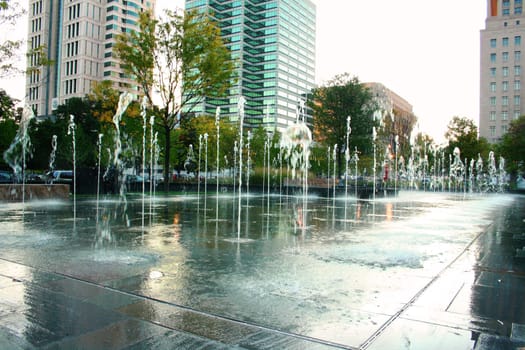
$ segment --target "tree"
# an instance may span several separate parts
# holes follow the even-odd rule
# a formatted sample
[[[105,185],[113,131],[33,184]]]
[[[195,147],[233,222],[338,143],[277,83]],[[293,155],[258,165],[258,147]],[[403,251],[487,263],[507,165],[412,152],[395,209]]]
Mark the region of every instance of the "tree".
[[[360,83],[357,77],[350,78],[348,73],[337,76],[326,85],[313,90],[313,99],[308,102],[314,113],[314,134],[319,141],[327,146],[338,145],[338,149],[343,152],[346,148],[347,117],[351,116],[349,146],[350,153],[357,147],[360,153],[371,154],[373,145],[372,132],[373,127],[378,125],[372,116],[377,108],[369,89]],[[338,152],[337,167],[340,175],[344,170],[343,162],[345,153]]]
[[[498,147],[502,157],[506,160],[507,171],[509,171],[512,175],[523,174],[525,170],[525,116],[522,116],[511,122],[507,133],[503,137]]]
[[[145,12],[140,14],[139,31],[118,35],[114,51],[121,61],[121,68],[135,78],[150,105],[154,106],[154,92],[158,92],[162,104],[154,109],[157,117],[157,122],[163,130],[164,146],[164,168],[165,190],[168,190],[169,173],[171,166],[172,133],[180,121],[178,117],[183,110],[187,113],[207,96],[223,96],[229,87],[233,70],[233,63],[230,58],[230,53],[222,41],[219,28],[206,15],[195,12],[187,12],[183,15],[170,11],[166,11],[164,20],[155,20],[151,12]]]
[[[23,42],[22,40],[16,40],[8,39],[1,43],[0,44],[0,77],[5,77],[16,72],[21,72],[17,64],[19,61],[19,57]],[[20,18],[26,13],[18,2],[14,1],[0,0],[0,25],[5,25],[14,26],[19,18]]]
[[[57,120],[58,143],[57,158],[57,165],[62,166],[71,166],[72,162],[72,143],[71,136],[67,134],[67,130],[70,120],[70,116],[73,115],[76,128],[75,133],[76,151],[76,160],[77,166],[88,167],[92,167],[96,165],[97,147],[93,147],[98,143],[99,121],[93,117],[91,105],[87,99],[74,97],[65,101],[65,103],[57,107],[55,112]],[[48,143],[52,142],[49,139]]]
[[[482,138],[478,138],[478,130],[473,120],[464,117],[454,116],[447,126],[447,130],[444,137],[448,140],[448,145],[445,152],[451,155],[456,147],[460,150],[462,160],[469,159],[467,160],[477,159],[479,154],[485,159],[488,157],[489,145],[486,139]]]

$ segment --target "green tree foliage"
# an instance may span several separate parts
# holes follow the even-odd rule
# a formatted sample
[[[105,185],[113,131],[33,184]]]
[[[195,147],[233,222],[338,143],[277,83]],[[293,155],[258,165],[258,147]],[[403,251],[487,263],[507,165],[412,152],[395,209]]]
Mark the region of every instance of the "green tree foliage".
[[[21,111],[15,108],[16,100],[12,99],[3,89],[0,89],[0,167],[4,168],[7,167],[2,155],[10,146],[16,135],[18,128],[17,120],[19,122],[21,115]]]
[[[512,121],[507,133],[503,137],[498,147],[502,157],[504,157],[506,161],[507,169],[511,174],[516,175],[520,173],[524,176],[525,170],[525,116],[521,116],[520,118]]]
[[[0,43],[0,77],[4,77],[20,71],[20,69],[17,64],[19,61],[20,51],[22,47],[23,41],[19,40],[8,39]],[[25,13],[21,5],[16,1],[0,0],[0,26],[6,27],[9,26],[14,27],[18,19],[20,19]]]
[[[190,143],[193,147],[196,156],[198,154],[199,140],[199,135],[208,134],[208,167],[210,171],[216,168],[217,150],[216,144],[217,140],[217,129],[214,116],[200,116],[185,118],[178,138],[180,142],[176,146],[175,170],[184,170],[184,163],[187,157]],[[221,170],[233,164],[233,153],[234,143],[238,135],[238,128],[222,118],[219,122],[220,135],[219,142],[219,166]],[[202,159],[201,169],[204,169],[204,141],[202,141]]]
[[[76,126],[75,134],[76,142],[76,163],[78,167],[94,167],[97,163],[97,147],[94,146],[98,143],[99,122],[93,115],[90,102],[86,99],[75,97],[67,100],[64,104],[59,106],[55,112],[56,118],[56,128],[58,141],[57,158],[57,166],[65,168],[72,168],[73,161],[72,156],[72,135],[67,134],[68,127],[70,120],[70,116],[74,115],[74,122]],[[49,139],[48,143],[51,143],[51,139]]]
[[[164,169],[165,189],[167,190],[171,160],[172,134],[178,122],[178,117],[183,109],[188,112],[206,96],[223,96],[228,89],[233,70],[233,63],[228,50],[221,39],[219,27],[205,15],[195,12],[187,12],[183,15],[167,10],[163,20],[155,20],[151,12],[141,13],[139,21],[139,31],[123,34],[118,37],[114,50],[121,61],[122,69],[135,78],[142,92],[147,98],[150,105],[154,106],[154,92],[158,92],[161,102],[154,110],[157,120],[163,132],[164,152]]]
[[[378,125],[373,118],[373,113],[377,108],[369,89],[360,83],[357,77],[352,78],[346,73],[337,76],[325,86],[314,89],[313,98],[309,103],[314,112],[314,134],[317,141],[327,146],[338,145],[338,149],[344,152],[346,145],[347,123],[347,117],[351,116],[351,132],[349,142],[351,152],[357,147],[359,151],[365,154],[371,154],[373,145],[372,134],[373,127]],[[344,153],[339,152],[337,159],[339,175],[344,171]]]
[[[461,159],[466,160],[477,159],[480,154],[483,159],[487,159],[490,146],[485,138],[478,138],[478,130],[473,120],[464,117],[454,116],[447,126],[447,130],[444,137],[448,140],[448,145],[446,148],[446,154],[453,154],[454,149],[458,147],[461,153]]]

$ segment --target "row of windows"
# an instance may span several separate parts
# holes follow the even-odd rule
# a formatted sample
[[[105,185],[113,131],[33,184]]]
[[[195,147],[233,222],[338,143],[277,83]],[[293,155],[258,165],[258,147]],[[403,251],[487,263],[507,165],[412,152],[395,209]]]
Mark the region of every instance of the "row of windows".
[[[65,93],[66,95],[71,94],[73,94],[77,92],[77,79],[69,79],[71,80],[67,80],[64,82],[65,86]]]
[[[515,67],[514,65],[514,74],[515,76],[519,76],[521,73],[521,67],[520,65],[516,65]],[[510,72],[509,67],[502,67],[502,76],[506,77],[510,75],[509,74]],[[491,77],[496,77],[497,70],[495,67],[491,67],[489,71]]]
[[[516,91],[520,91],[521,89],[521,81],[519,80],[515,80],[514,83],[514,90]],[[509,90],[509,83],[508,81],[504,81],[501,83],[502,87],[502,91],[504,91],[504,92]],[[496,82],[491,82],[489,86],[491,92],[496,92],[497,90],[497,86]]]
[[[509,104],[509,97],[507,96],[502,96],[501,99],[501,105],[504,106],[508,106]],[[520,106],[521,104],[521,96],[519,95],[515,95],[514,98],[514,106]],[[491,96],[493,97],[490,97],[490,105],[492,106],[496,106],[497,104],[497,99],[495,96]]]
[[[80,8],[81,4],[79,3],[68,7],[68,20],[70,21],[80,17]]]
[[[80,23],[78,22],[70,24],[67,27],[67,39],[77,37],[79,36],[79,33]]]
[[[496,135],[496,126],[489,126],[489,128],[490,136],[495,137]],[[506,125],[502,125],[501,128],[502,134],[503,134],[507,133],[508,129],[508,126]]]
[[[35,50],[39,48],[41,45],[41,35],[39,34],[34,36],[31,39],[31,44],[30,46],[31,50]]]
[[[507,121],[509,117],[509,112],[505,110],[501,112],[501,120],[503,121]],[[496,117],[497,115],[496,111],[490,111],[489,118],[490,121],[496,121]],[[518,119],[521,115],[520,110],[515,110],[514,113],[514,119]]]
[[[66,62],[65,68],[65,75],[68,76],[72,75],[76,75],[78,71],[78,60],[72,60],[74,61],[70,61]]]
[[[109,24],[111,25],[106,25],[106,31],[114,30],[117,31],[120,29],[121,32],[125,33],[129,33],[133,31],[133,29],[124,27],[120,27],[117,24]],[[129,23],[134,22],[129,20],[126,22]],[[108,39],[108,35],[110,34],[106,34],[106,39]],[[124,18],[123,21],[124,22],[125,22]]]
[[[32,16],[35,16],[41,14],[43,9],[43,2],[44,1],[40,0],[35,2],[32,4]]]
[[[509,45],[509,37],[503,37],[504,38],[501,38],[503,48],[504,47],[508,47]],[[520,46],[521,44],[521,36],[514,36],[514,45],[516,46]],[[490,47],[492,48],[496,48],[497,46],[497,39],[493,38],[491,39],[490,40]]]
[[[29,76],[29,84],[34,84],[39,82],[40,80],[40,71],[35,69],[34,69],[30,71]]]
[[[79,40],[72,42],[66,44],[66,57],[69,57],[78,55],[79,51]]]
[[[39,97],[39,88],[37,87],[33,87],[29,88],[28,96],[29,100],[37,100]]]
[[[39,17],[32,20],[31,21],[31,32],[33,33],[39,31],[41,31],[42,27],[42,19],[43,18]]]

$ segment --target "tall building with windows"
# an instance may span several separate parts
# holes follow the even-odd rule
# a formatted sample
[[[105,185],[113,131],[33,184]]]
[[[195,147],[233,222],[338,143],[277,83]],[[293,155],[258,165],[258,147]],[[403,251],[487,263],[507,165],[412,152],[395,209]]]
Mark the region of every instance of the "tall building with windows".
[[[221,117],[228,117],[233,121],[238,118],[238,101],[240,94],[246,99],[245,110],[245,123],[249,128],[262,126],[270,130],[276,129],[281,130],[296,121],[298,107],[302,106],[307,96],[315,85],[315,42],[316,8],[311,0],[186,0],[185,4],[186,10],[196,10],[208,13],[220,26],[223,39],[230,50],[232,58],[236,63],[236,74],[237,82],[226,99],[217,99],[207,98],[194,112],[199,113],[214,114],[217,106],[221,106]]]
[[[126,83],[130,82],[119,67],[117,58],[112,57],[112,49],[117,34],[137,29],[139,13],[147,9],[154,10],[155,0],[29,0],[28,20],[28,47],[30,51],[41,47],[47,59],[51,61],[50,65],[40,66],[38,54],[31,54],[28,58],[28,73],[26,79],[26,100],[28,105],[32,107],[37,116],[49,116],[57,106],[72,97],[83,97],[90,92],[94,82],[109,80],[114,82],[116,88],[126,89]]]
[[[497,142],[507,131],[511,120],[516,119],[525,113],[525,88],[522,84],[523,76],[522,72],[525,43],[525,16],[523,10],[523,0],[487,0],[487,15],[485,29],[481,30],[480,94],[480,119],[479,128],[480,136],[485,137],[491,143]]]

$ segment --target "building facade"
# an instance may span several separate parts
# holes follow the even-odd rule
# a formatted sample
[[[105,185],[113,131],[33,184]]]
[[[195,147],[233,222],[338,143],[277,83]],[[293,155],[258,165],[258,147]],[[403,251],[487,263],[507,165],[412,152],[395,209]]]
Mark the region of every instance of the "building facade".
[[[234,122],[238,117],[238,101],[241,94],[246,99],[245,110],[245,124],[249,127],[264,127],[270,130],[281,130],[296,122],[299,108],[304,105],[306,97],[315,86],[315,42],[316,8],[311,0],[186,0],[185,5],[186,10],[204,11],[217,21],[221,29],[221,34],[236,64],[236,83],[229,93],[227,98],[221,99],[208,98],[193,111],[197,114],[214,114],[217,106],[221,106],[221,117],[228,117]]]
[[[41,67],[37,53],[28,56],[28,73],[26,79],[26,100],[28,105],[32,107],[37,116],[49,116],[56,107],[72,97],[83,97],[90,92],[94,83],[104,80],[112,80],[115,84],[115,88],[125,90],[131,81],[120,69],[117,58],[113,57],[112,50],[117,34],[137,29],[140,12],[149,9],[154,10],[155,0],[30,0],[28,15],[28,45],[30,51],[42,48],[47,59],[52,63]]]
[[[512,120],[518,118],[525,113],[525,102],[524,87],[521,82],[523,77],[522,71],[525,49],[525,16],[523,12],[523,0],[487,0],[487,15],[485,29],[481,30],[480,61],[480,111],[479,130],[480,136],[484,137],[491,143],[497,142],[507,131]]]
[[[383,112],[382,119],[380,122],[381,127],[379,128],[380,134],[379,136],[383,138],[383,143],[391,146],[393,152],[398,144],[401,149],[400,151],[410,146],[410,138],[415,131],[414,129],[417,123],[417,118],[413,111],[413,106],[405,99],[382,84],[375,82],[370,82],[362,84],[369,89],[373,98]],[[396,136],[398,141],[396,144]]]

